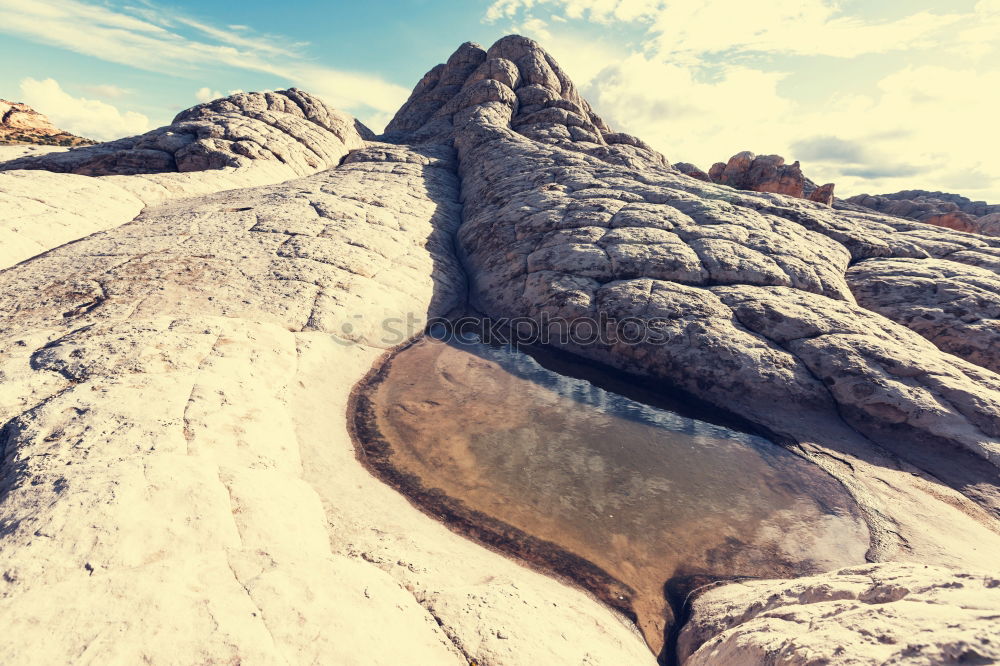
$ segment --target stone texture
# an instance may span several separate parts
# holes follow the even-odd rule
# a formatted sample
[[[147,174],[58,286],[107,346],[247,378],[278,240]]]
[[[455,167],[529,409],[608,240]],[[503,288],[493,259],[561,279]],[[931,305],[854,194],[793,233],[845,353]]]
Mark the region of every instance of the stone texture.
[[[859,304],[915,331],[935,344],[939,349],[996,372],[1000,372],[1000,276],[994,271],[946,260],[924,259],[879,259],[860,261],[847,272],[847,279]]]
[[[89,145],[96,142],[56,128],[47,117],[25,104],[0,99],[0,143],[63,146]]]
[[[718,183],[742,190],[777,193],[798,198],[806,198],[812,201],[829,205],[833,203],[834,184],[830,182],[820,187],[804,176],[798,161],[789,165],[785,163],[784,158],[778,155],[756,155],[749,151],[743,151],[731,157],[727,163],[717,162],[706,174],[695,166],[685,163],[675,164],[675,168],[702,181]]]
[[[469,108],[500,103],[518,110],[507,124],[519,134],[545,144],[598,157],[607,162],[626,165],[656,164],[667,166],[665,158],[636,137],[611,130],[580,95],[573,83],[552,57],[527,38],[512,36],[496,42],[488,51],[472,41],[465,43],[443,64],[432,68],[415,87],[410,97],[386,127],[385,138],[392,141],[416,142],[442,140],[449,141],[456,128],[456,114]]]
[[[245,93],[198,106],[181,113],[174,124],[137,137],[66,152],[0,152],[0,169],[0,201],[9,211],[0,220],[0,232],[5,240],[0,249],[0,269],[87,234],[121,225],[133,219],[145,206],[173,198],[284,181],[335,165],[350,151],[365,145],[363,136],[372,137],[369,130],[351,118],[333,110],[306,93],[294,89],[280,93]],[[243,133],[235,144],[218,137]],[[193,140],[198,133],[214,138]]]
[[[709,174],[703,171],[694,164],[683,162],[678,162],[673,164],[674,168],[681,172],[698,180],[706,182],[713,182],[713,180]]]
[[[956,230],[995,236],[1000,236],[1000,204],[992,205],[982,201],[972,201],[958,194],[920,190],[906,190],[890,194],[875,195],[861,194],[846,199],[847,203],[860,206],[886,214],[919,221]]]
[[[744,191],[684,176],[638,139],[613,131],[590,109],[558,64],[533,41],[510,35],[486,50],[469,43],[425,76],[379,140],[298,91],[237,96],[185,111],[173,125],[133,139],[3,165],[4,213],[35,196],[42,206],[13,231],[49,250],[0,273],[0,621],[20,638],[0,645],[0,661],[320,663],[639,664],[654,661],[633,628],[582,593],[457,537],[370,476],[355,458],[344,419],[349,391],[385,350],[467,299],[489,315],[605,321],[634,318],[667,341],[625,344],[610,330],[604,341],[567,343],[567,350],[661,382],[742,415],[840,480],[859,504],[872,535],[867,559],[990,571],[1000,550],[1000,376],[990,368],[1000,239],[769,192]],[[809,580],[728,585],[697,598],[689,646],[701,663],[773,663],[778,652],[841,663],[878,663],[912,633],[930,637],[899,662],[991,654],[979,635],[1000,613],[988,579],[936,569],[912,574],[895,563]],[[96,212],[66,225],[65,239],[48,245],[39,229],[86,200]],[[828,613],[813,600],[833,579],[846,583],[849,614]],[[789,620],[739,608],[762,608],[778,589]],[[897,643],[869,652],[872,622]],[[904,589],[907,596],[873,609],[870,600]],[[888,592],[868,584],[878,571],[893,582]],[[964,619],[966,629],[948,627],[945,612]],[[937,603],[910,607],[908,596]]]
[[[21,638],[0,647],[0,662],[68,662],[80,656],[99,662],[243,663],[492,664],[653,662],[633,628],[580,593],[455,536],[370,476],[358,462],[344,422],[348,393],[388,345],[399,343],[427,316],[445,313],[464,298],[465,279],[451,248],[461,211],[453,151],[448,145],[411,148],[376,143],[351,155],[340,168],[277,186],[238,190],[151,205],[133,221],[61,247],[0,273],[0,418],[2,429],[0,622]]]
[[[809,200],[828,205],[832,205],[834,201],[834,183],[827,183],[814,189],[807,197]]]
[[[363,146],[361,134],[371,138],[371,132],[352,118],[330,108],[317,98],[293,88],[288,90],[264,93],[242,93],[196,106],[177,115],[172,123],[141,135],[57,154],[19,159],[0,165],[0,169],[36,169],[95,176],[197,171],[244,166],[255,160],[276,161],[289,167],[300,176],[336,165],[348,150]]]
[[[984,664],[1000,662],[1000,647],[996,639],[1000,618],[1000,579],[994,574],[963,572],[925,565],[894,563],[853,567],[821,575],[786,581],[748,580],[698,593],[692,603],[692,618],[680,634],[678,652],[683,663],[691,666],[726,664],[902,664],[934,666],[944,664]]]
[[[778,194],[746,192],[699,182],[652,161],[620,162],[522,134],[520,94],[496,81],[489,96],[465,96],[441,107],[455,110],[427,121],[436,128],[452,127],[462,179],[465,221],[458,232],[459,249],[471,278],[473,303],[489,315],[593,320],[639,318],[668,338],[668,344],[618,344],[613,340],[567,346],[568,350],[631,372],[656,377],[765,426],[846,483],[868,514],[873,532],[871,559],[910,557],[930,562],[987,567],[980,543],[997,543],[998,479],[1000,375],[942,351],[916,333],[857,304],[844,276],[851,263],[870,257],[941,259],[969,265],[995,261],[996,241],[912,222],[831,208]],[[527,49],[522,38],[505,38],[490,51]],[[426,124],[403,136],[427,136]]]

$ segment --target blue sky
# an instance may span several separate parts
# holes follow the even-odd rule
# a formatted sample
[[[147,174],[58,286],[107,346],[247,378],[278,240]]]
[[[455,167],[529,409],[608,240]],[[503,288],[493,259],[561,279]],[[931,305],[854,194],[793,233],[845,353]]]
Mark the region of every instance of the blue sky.
[[[1000,135],[995,128],[1000,89],[1000,0],[539,0],[311,2],[170,2],[155,0],[0,0],[0,97],[30,103],[66,129],[102,140],[137,133],[168,122],[177,111],[229,91],[275,89],[295,84],[356,115],[379,131],[426,69],[443,60],[464,40],[489,44],[506,33],[519,32],[538,39],[570,73],[594,106],[614,126],[644,138],[674,161],[691,161],[705,168],[744,149],[800,160],[813,180],[838,182],[838,194],[891,191],[911,187],[955,191],[1000,202]]]

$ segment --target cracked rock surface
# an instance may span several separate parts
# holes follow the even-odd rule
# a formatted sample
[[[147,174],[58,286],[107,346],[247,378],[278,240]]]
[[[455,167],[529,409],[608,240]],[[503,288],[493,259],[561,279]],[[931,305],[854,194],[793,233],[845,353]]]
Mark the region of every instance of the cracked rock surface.
[[[748,581],[709,590],[694,600],[694,619],[685,626],[679,640],[679,654],[684,664],[794,664],[815,663],[838,664],[897,663],[931,665],[972,663],[985,664],[1000,660],[996,631],[1000,617],[1000,577],[974,574],[923,565],[893,563],[846,568],[824,575],[785,581]]]
[[[362,147],[360,132],[373,139],[371,132],[356,120],[329,107],[315,97],[293,88],[288,90],[263,93],[241,93],[196,106],[179,113],[171,124],[140,135],[68,151],[39,156],[28,156],[0,165],[0,169],[36,169],[93,176],[195,171],[244,166],[255,160],[276,161],[290,166],[299,176],[336,165],[346,149]]]
[[[470,42],[424,77],[380,139],[300,91],[233,96],[183,112],[172,125],[129,140],[2,164],[0,196],[27,207],[0,222],[23,247],[6,255],[0,287],[0,623],[21,640],[0,644],[0,662],[320,663],[639,664],[654,661],[635,629],[583,593],[461,539],[370,476],[357,460],[345,425],[348,394],[384,351],[467,300],[490,316],[639,321],[666,337],[666,344],[566,343],[567,350],[676,387],[746,418],[844,483],[869,522],[871,565],[799,581],[761,581],[723,586],[697,598],[687,644],[694,663],[772,664],[776,654],[814,654],[830,663],[877,663],[888,654],[901,663],[924,663],[964,647],[990,655],[977,636],[1000,616],[995,589],[967,571],[995,571],[1000,544],[1000,380],[995,363],[1000,240],[770,193],[746,192],[685,177],[637,138],[613,131],[595,114],[554,60],[533,41],[511,35],[486,50]],[[886,637],[927,630],[929,647],[909,652],[869,651],[866,623],[810,605],[820,588],[841,586],[860,617],[883,623]],[[879,575],[909,592],[873,611],[867,589]],[[777,593],[787,621],[758,611]],[[937,615],[905,604],[923,595],[941,605]],[[944,609],[968,620],[966,629],[941,626]]]
[[[993,236],[1000,236],[1000,204],[988,204],[983,201],[973,201],[958,194],[918,190],[907,190],[889,194],[875,195],[862,194],[851,197],[839,204],[866,208],[887,214],[963,231]]]

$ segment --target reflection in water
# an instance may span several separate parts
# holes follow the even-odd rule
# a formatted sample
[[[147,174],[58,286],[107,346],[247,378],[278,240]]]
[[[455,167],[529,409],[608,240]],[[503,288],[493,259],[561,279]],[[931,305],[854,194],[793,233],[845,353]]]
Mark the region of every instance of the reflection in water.
[[[443,493],[453,508],[433,513],[451,518],[462,513],[468,522],[490,516],[513,543],[518,531],[505,532],[508,525],[543,542],[510,546],[509,550],[541,564],[554,560],[537,554],[546,547],[574,553],[628,587],[594,591],[607,600],[626,599],[651,647],[659,652],[671,613],[664,596],[664,583],[675,575],[698,574],[780,577],[810,573],[864,561],[869,533],[852,500],[840,485],[821,470],[768,440],[639,403],[586,382],[547,370],[525,353],[478,344],[458,346],[425,338],[394,356],[364,395],[369,428],[383,443],[384,464],[411,481],[395,484],[410,492],[415,484],[431,491],[415,498],[423,504],[435,504]],[[568,574],[594,589],[587,575]]]

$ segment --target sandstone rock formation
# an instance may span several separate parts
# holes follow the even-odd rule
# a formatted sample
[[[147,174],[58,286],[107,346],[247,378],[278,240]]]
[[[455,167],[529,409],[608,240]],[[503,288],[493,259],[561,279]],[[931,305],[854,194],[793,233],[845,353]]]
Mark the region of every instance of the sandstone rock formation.
[[[694,599],[694,619],[685,626],[679,641],[679,656],[686,665],[780,663],[786,664],[827,663],[983,664],[1000,662],[1000,646],[995,639],[998,625],[996,609],[1000,601],[1000,579],[995,575],[971,575],[925,565],[895,563],[847,568],[826,575],[786,581],[747,581],[710,590]]]
[[[56,128],[47,117],[25,104],[0,99],[0,144],[34,144],[64,146],[77,146],[93,144],[92,140],[80,137]]]
[[[271,93],[242,93],[196,106],[177,115],[171,124],[140,135],[64,153],[36,158],[25,158],[2,165],[4,169],[36,169],[95,176],[197,171],[244,166],[255,160],[276,161],[293,169],[297,175],[306,175],[320,169],[335,166],[343,155],[343,148],[359,148],[358,137],[373,138],[371,132],[357,121],[332,109],[311,95],[293,88]]]
[[[459,93],[449,120],[434,118],[435,128],[451,126],[459,156],[466,216],[457,236],[477,307],[491,315],[597,321],[631,318],[647,321],[670,340],[666,345],[600,342],[567,346],[572,351],[628,371],[655,376],[733,410],[791,441],[850,487],[872,520],[871,559],[905,557],[986,568],[978,540],[997,542],[1000,376],[940,350],[917,333],[859,306],[844,276],[850,264],[878,257],[944,260],[981,265],[997,255],[997,243],[920,224],[832,210],[817,204],[773,194],[742,193],[692,180],[651,161],[622,165],[571,146],[539,143],[515,130],[521,125],[517,91],[495,79],[469,82]],[[534,44],[510,37],[485,54],[488,60],[501,51],[529,63]],[[931,510],[923,503],[942,491],[949,500]],[[412,137],[428,136],[414,119]],[[971,531],[955,539],[959,522]]]
[[[887,214],[919,221],[956,230],[1000,237],[1000,204],[992,205],[982,201],[974,201],[957,194],[919,190],[906,190],[890,194],[876,195],[862,194],[847,198],[845,202]]]
[[[703,171],[694,164],[683,162],[673,163],[674,168],[684,174],[705,182],[714,182],[709,174]]]
[[[778,193],[798,198],[804,198],[831,206],[834,199],[834,183],[818,186],[803,175],[798,161],[789,165],[785,164],[784,158],[778,155],[756,155],[749,151],[743,151],[731,157],[727,163],[716,162],[707,173],[688,163],[678,163],[673,166],[680,172],[706,182],[713,182],[743,190]]]
[[[145,206],[171,198],[283,181],[334,166],[351,150],[362,147],[372,135],[361,123],[331,108],[304,92],[292,90],[275,93],[240,94],[200,105],[179,114],[177,122],[144,135],[64,152],[21,155],[0,164],[0,203],[7,204],[7,214],[0,218],[0,231],[6,240],[0,247],[0,269],[85,234],[117,226],[134,218]]]
[[[425,75],[380,140],[298,91],[239,96],[182,112],[173,125],[133,139],[2,165],[0,191],[21,202],[37,187],[71,189],[105,211],[66,221],[61,246],[0,272],[0,623],[20,639],[0,644],[1,662],[138,661],[277,663],[653,663],[633,628],[582,593],[459,538],[369,476],[356,460],[344,425],[348,392],[384,350],[467,299],[488,315],[612,322],[631,317],[668,341],[633,344],[615,337],[566,343],[565,350],[656,380],[733,411],[844,483],[869,522],[871,565],[812,581],[735,583],[696,598],[686,644],[692,663],[765,664],[779,651],[833,663],[926,663],[940,655],[994,656],[979,636],[1000,618],[993,579],[964,572],[995,571],[1000,544],[1000,376],[993,370],[1000,240],[768,192],[743,191],[687,177],[638,139],[608,129],[549,55],[531,40],[510,35],[486,50],[470,42]],[[828,589],[891,638],[926,630],[929,644],[913,651],[872,648],[865,624],[812,603]],[[968,621],[967,630],[951,629],[934,613],[899,598],[902,589]],[[116,212],[101,197],[112,190],[133,197]],[[29,236],[35,221],[25,217],[10,234]]]

